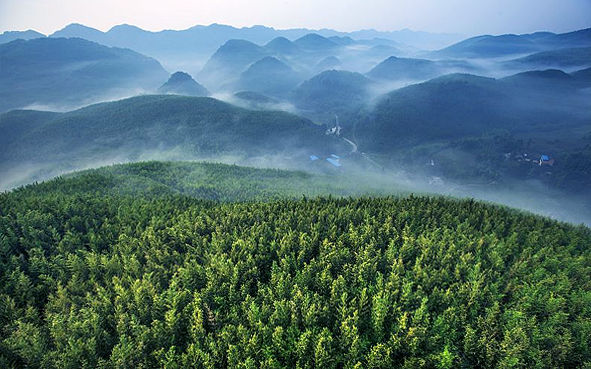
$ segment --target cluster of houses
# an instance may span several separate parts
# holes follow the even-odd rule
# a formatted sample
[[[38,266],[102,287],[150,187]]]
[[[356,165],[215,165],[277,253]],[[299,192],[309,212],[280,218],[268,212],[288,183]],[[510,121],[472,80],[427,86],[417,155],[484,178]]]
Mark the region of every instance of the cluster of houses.
[[[334,154],[331,154],[330,156],[322,158],[316,155],[310,155],[310,161],[313,163],[327,163],[331,165],[334,169],[342,169],[342,165],[340,162],[340,157]]]
[[[546,165],[553,166],[555,163],[555,159],[547,155],[541,155],[538,160],[538,158],[535,158],[529,157],[527,153],[523,153],[525,154],[516,154],[514,157],[516,161],[521,162],[523,161],[528,162],[542,166]],[[512,155],[512,153],[504,153],[505,159],[511,159]]]

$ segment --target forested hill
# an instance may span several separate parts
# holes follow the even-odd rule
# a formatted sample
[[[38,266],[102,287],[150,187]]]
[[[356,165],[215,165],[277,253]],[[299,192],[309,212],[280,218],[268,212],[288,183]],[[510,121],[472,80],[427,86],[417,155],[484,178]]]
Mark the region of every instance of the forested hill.
[[[58,173],[96,166],[100,163],[135,161],[157,157],[178,160],[214,157],[218,159],[231,155],[239,158],[261,156],[290,164],[298,157],[306,159],[311,154],[326,155],[339,150],[339,141],[324,134],[325,129],[308,120],[289,113],[278,111],[256,111],[244,109],[212,98],[169,95],[146,95],[123,100],[93,105],[67,113],[53,114],[18,111],[13,111],[0,115],[0,171],[8,173],[30,168],[34,175],[45,172]],[[0,188],[11,187],[0,180]],[[3,180],[10,180],[9,174]]]
[[[167,193],[149,195],[90,192],[83,184],[90,172],[74,177],[0,194],[0,367],[82,368],[229,367],[417,368],[496,367],[588,367],[591,363],[591,230],[475,201],[424,197],[388,198],[322,198],[262,202],[220,203]],[[126,170],[147,178],[140,166]]]
[[[40,196],[50,196],[64,195],[137,196],[147,198],[175,195],[183,195],[205,200],[211,200],[223,202],[250,201],[265,201],[289,198],[296,199],[305,196],[326,196],[395,195],[410,194],[409,190],[388,180],[352,174],[340,175],[333,173],[324,174],[274,169],[266,169],[202,162],[164,162],[152,161],[115,165],[73,173],[42,183],[18,189],[16,193],[24,192],[29,196],[33,194]]]

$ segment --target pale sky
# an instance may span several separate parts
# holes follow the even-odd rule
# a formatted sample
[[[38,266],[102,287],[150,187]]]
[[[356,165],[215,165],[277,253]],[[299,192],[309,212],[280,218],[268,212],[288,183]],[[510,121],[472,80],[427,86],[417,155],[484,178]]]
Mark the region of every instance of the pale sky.
[[[591,27],[591,0],[265,0],[26,0],[0,0],[0,31],[33,29],[49,35],[71,23],[79,23],[105,31],[116,25],[126,23],[151,31],[170,29],[182,30],[195,25],[226,24],[238,27],[250,26],[259,24],[280,29],[305,27],[313,29],[330,28],[342,31],[351,31],[370,28],[385,31],[399,30],[406,28],[431,32],[456,33],[467,35],[515,33],[527,33],[544,30],[560,33]]]

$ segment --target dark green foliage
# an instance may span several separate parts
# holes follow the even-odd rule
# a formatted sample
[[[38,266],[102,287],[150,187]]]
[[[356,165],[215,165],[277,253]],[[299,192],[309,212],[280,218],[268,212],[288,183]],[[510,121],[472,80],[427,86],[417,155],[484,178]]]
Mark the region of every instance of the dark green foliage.
[[[109,184],[101,184],[101,177],[117,181],[117,172],[125,168],[115,166],[104,173],[93,172],[0,194],[0,362],[3,367],[75,368],[228,367],[325,367],[329,368],[454,367],[585,367],[590,365],[591,307],[591,230],[469,200],[460,201],[425,197],[358,199],[327,198],[222,204],[169,193],[148,196],[108,195]],[[124,172],[163,183],[174,181],[183,165],[166,170],[158,163],[128,166]],[[89,192],[91,182],[97,181],[97,192]],[[243,170],[226,166],[225,172]]]

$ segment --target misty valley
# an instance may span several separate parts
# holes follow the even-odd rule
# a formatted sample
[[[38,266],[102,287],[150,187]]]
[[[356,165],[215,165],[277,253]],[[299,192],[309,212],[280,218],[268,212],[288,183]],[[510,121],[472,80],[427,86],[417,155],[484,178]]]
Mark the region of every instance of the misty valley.
[[[396,34],[347,34],[324,30],[324,34],[293,30],[281,31],[263,27],[239,29],[216,26],[155,34],[128,27],[117,27],[105,33],[79,25],[71,25],[52,35],[5,33],[1,37],[0,144],[0,185],[4,190],[76,170],[123,162],[147,160],[203,160],[260,167],[334,172],[336,181],[344,181],[367,172],[392,189],[414,187],[416,192],[475,197],[520,207],[558,219],[590,225],[591,97],[591,37],[588,29],[560,35],[549,33],[473,37],[433,51],[395,40]],[[424,39],[405,38],[421,46],[447,44],[443,36],[432,35],[430,44]],[[209,33],[217,34],[219,47],[208,56],[214,46],[202,40]],[[338,156],[339,164],[325,161],[333,155]],[[167,63],[161,64],[152,55],[161,56]],[[171,74],[165,68],[184,68]],[[149,56],[130,50],[135,46]]]
[[[224,367],[439,368],[472,367],[591,367],[591,95],[591,30],[472,37],[411,31],[385,32],[230,27],[216,24],[175,31],[150,32],[125,24],[104,32],[75,23],[49,36],[33,31],[0,34],[0,216],[0,367],[78,368]]]

